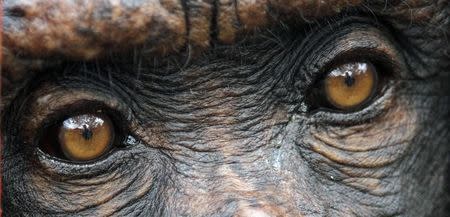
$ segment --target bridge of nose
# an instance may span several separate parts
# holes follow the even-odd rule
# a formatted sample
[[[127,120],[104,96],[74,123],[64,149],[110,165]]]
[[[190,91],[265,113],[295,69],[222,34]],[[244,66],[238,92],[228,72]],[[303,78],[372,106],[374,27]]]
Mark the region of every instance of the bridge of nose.
[[[300,216],[304,215],[303,211],[300,207],[306,207],[306,203],[315,204],[313,209],[320,207],[320,202],[315,201],[309,190],[301,190],[309,186],[298,180],[304,178],[289,170],[278,172],[264,168],[271,164],[265,164],[261,161],[254,164],[228,165],[216,167],[210,171],[202,170],[191,171],[188,179],[185,175],[179,178],[181,183],[178,183],[178,187],[179,193],[176,198],[169,198],[183,210],[178,210],[188,216],[228,216],[245,217]],[[251,170],[251,168],[258,164],[262,167]]]

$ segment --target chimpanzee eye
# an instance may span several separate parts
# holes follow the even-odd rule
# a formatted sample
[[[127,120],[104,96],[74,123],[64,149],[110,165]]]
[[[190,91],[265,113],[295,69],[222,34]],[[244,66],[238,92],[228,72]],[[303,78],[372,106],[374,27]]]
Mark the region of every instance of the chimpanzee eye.
[[[66,160],[82,162],[95,160],[103,156],[112,149],[115,138],[115,131],[113,123],[108,116],[100,113],[85,113],[87,114],[75,115],[60,121],[46,129],[45,130],[40,142],[39,146],[42,151],[54,157]]]
[[[326,98],[330,104],[339,109],[346,110],[353,109],[359,107],[371,98],[377,85],[377,71],[371,63],[365,62],[353,62],[341,65],[331,70],[326,77],[323,86]]]
[[[313,92],[312,100],[316,102],[316,107],[321,107],[344,111],[350,111],[358,109],[370,102],[378,88],[378,73],[374,65],[369,62],[348,62],[337,66],[336,66],[328,72],[323,80]]]

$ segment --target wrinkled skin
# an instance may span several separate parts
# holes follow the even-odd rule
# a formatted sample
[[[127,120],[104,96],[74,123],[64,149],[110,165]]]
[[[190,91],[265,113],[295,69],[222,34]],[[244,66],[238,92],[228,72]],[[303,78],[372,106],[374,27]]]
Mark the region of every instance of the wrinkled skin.
[[[134,16],[118,16],[124,26],[114,29],[114,22],[96,23],[96,16],[86,16],[88,21],[76,18],[80,14],[89,14],[81,8],[102,11],[103,3],[84,7],[86,1],[66,7],[80,13],[57,13],[69,0],[45,11],[66,22],[52,22],[53,17],[39,14],[46,1],[4,1],[4,20],[2,130],[4,144],[3,207],[6,216],[323,216],[448,216],[449,180],[449,59],[448,32],[449,28],[448,3],[444,1],[425,2],[417,1],[392,2],[328,1],[329,5],[317,6],[315,1],[236,1],[219,1],[210,3],[161,1],[161,5],[137,1],[125,11],[141,6],[143,13],[131,13],[138,17],[152,17],[152,25],[132,25],[125,20]],[[97,161],[85,164],[74,164],[56,160],[36,150],[36,141],[49,119],[69,113],[72,107],[80,105],[100,104],[113,111],[121,128],[136,140]],[[310,109],[316,99],[308,96],[311,90],[323,76],[330,61],[339,61],[343,54],[354,60],[362,59],[377,62],[384,77],[383,87],[372,102],[360,110],[345,113],[322,109]],[[77,35],[70,26],[92,23],[85,32],[96,33]],[[46,35],[47,40],[60,43],[40,43]],[[170,17],[161,7],[171,10]]]

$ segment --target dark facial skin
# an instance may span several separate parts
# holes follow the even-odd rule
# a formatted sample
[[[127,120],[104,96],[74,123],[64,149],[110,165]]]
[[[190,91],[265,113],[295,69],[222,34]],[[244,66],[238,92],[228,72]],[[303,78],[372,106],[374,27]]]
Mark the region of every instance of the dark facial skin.
[[[42,18],[48,25],[39,30],[30,17],[40,17],[38,1],[4,1],[4,55],[2,67],[3,91],[2,109],[3,163],[3,207],[5,216],[409,216],[448,216],[450,147],[449,120],[449,88],[448,3],[441,1],[429,3],[413,0],[402,3],[343,1],[331,1],[321,7],[307,1],[249,1],[200,3],[192,1],[179,5],[169,1],[149,6],[143,1],[133,1],[137,5],[124,7],[123,11],[128,12],[134,7],[142,6],[143,13],[129,13],[139,18],[153,13],[153,25],[139,25],[123,18],[124,27],[119,31],[113,23],[96,23],[96,16],[86,16],[92,25],[80,35],[69,27],[83,24],[87,20]],[[49,126],[69,116],[100,110],[111,118],[121,145],[94,161],[79,163],[63,160],[40,151],[38,145]],[[345,111],[323,106],[322,99],[313,93],[330,70],[344,62],[371,62],[378,72],[379,86],[371,100],[356,109]],[[102,3],[89,7],[79,4],[61,8],[72,1],[61,1],[56,7],[87,14],[82,8],[105,9]],[[39,43],[46,34],[55,44]],[[66,36],[60,32],[53,30],[66,26]],[[160,7],[172,9],[170,17]],[[11,28],[20,24],[31,28]],[[150,39],[141,39],[140,34],[147,35]]]

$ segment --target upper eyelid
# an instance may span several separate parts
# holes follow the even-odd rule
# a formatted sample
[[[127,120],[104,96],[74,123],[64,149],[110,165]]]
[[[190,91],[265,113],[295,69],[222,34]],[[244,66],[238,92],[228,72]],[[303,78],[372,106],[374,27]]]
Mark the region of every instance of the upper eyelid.
[[[42,129],[63,117],[68,115],[72,115],[73,112],[80,112],[79,108],[83,108],[88,112],[93,109],[103,109],[116,111],[122,115],[127,123],[122,123],[131,129],[134,123],[133,118],[129,115],[131,113],[128,107],[118,99],[116,97],[108,96],[93,91],[52,87],[45,86],[34,91],[34,95],[28,100],[24,102],[31,106],[26,110],[20,124],[24,130],[23,139],[28,142],[33,142],[37,135]]]
[[[320,31],[316,34],[325,34],[320,41],[316,41],[311,44],[308,41],[298,44],[294,54],[300,63],[296,63],[293,70],[297,70],[295,77],[295,87],[303,90],[307,90],[326,74],[334,65],[348,61],[362,61],[360,60],[370,61],[374,60],[382,62],[392,72],[392,76],[405,76],[406,68],[403,63],[403,58],[396,44],[385,29],[381,26],[368,23],[350,23],[346,26],[340,26],[331,32],[332,28],[325,27],[326,30]],[[308,54],[302,54],[306,50]],[[308,40],[307,36],[304,40]]]

